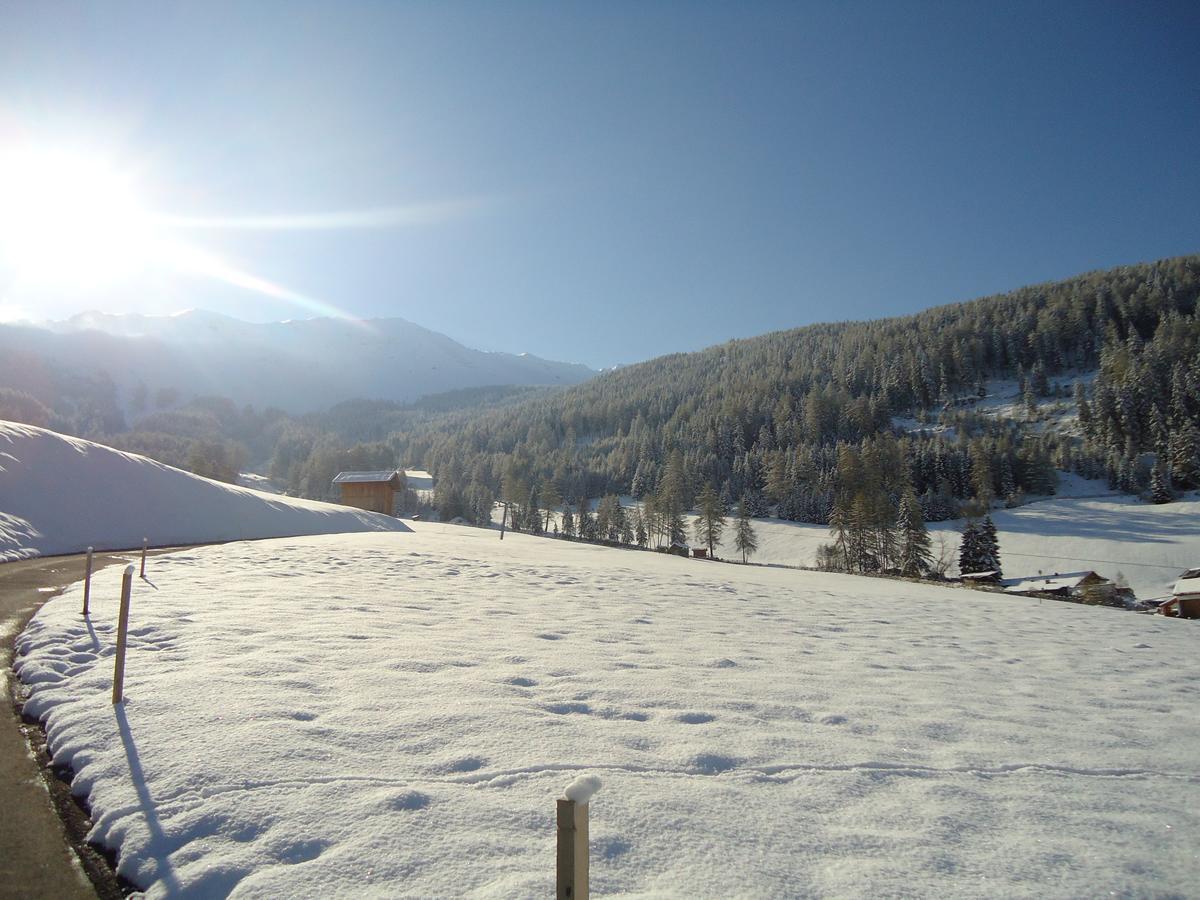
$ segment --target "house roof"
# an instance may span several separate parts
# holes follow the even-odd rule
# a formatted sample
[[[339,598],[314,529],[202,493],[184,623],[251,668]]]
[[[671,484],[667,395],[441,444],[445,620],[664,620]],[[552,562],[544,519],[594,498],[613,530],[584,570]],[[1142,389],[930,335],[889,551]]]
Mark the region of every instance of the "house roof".
[[[364,471],[349,471],[339,473],[333,480],[333,484],[350,483],[385,483],[390,481],[398,475],[398,470]]]
[[[1068,573],[1057,573],[1047,576],[1038,576],[1012,580],[1005,582],[1005,591],[1012,593],[1024,593],[1041,591],[1072,590],[1079,588],[1090,579],[1107,580],[1093,571],[1084,571]]]

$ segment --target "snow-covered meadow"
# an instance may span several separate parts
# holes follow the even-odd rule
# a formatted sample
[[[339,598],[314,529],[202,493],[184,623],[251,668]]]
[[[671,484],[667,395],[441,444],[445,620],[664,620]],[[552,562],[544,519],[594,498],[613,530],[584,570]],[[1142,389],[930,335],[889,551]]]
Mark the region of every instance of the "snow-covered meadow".
[[[193,475],[139,455],[32,426],[0,421],[0,563],[43,555],[77,553],[92,545],[98,550],[138,547],[146,537],[153,547],[302,534],[406,530],[406,525],[391,517],[327,503],[278,496]]]
[[[20,675],[33,691],[25,709],[45,720],[55,761],[75,768],[74,790],[93,804],[95,840],[118,851],[119,871],[158,896],[546,896],[554,882],[554,800],[578,774],[597,774],[605,784],[592,803],[592,886],[595,893],[652,896],[1186,896],[1200,883],[1200,764],[1200,660],[1195,623],[911,583],[698,561],[436,524],[414,523],[412,533],[306,537],[208,547],[159,556],[135,589],[124,705],[109,705],[119,570],[104,570],[93,587],[91,620],[79,617],[79,586],[46,604],[18,641]]]
[[[1063,474],[1062,495],[1011,509],[996,509],[991,512],[998,530],[1002,568],[1007,577],[1024,577],[1092,569],[1111,579],[1120,574],[1141,599],[1168,597],[1180,572],[1200,564],[1200,498],[1194,492],[1173,503],[1162,505],[1145,504],[1130,496],[1102,493],[1103,485]],[[810,566],[816,563],[818,546],[831,542],[828,527],[766,518],[754,521],[760,547],[752,559],[758,563]],[[963,520],[929,523],[935,556],[943,551],[951,562],[949,574],[958,574],[957,555]],[[718,555],[724,558],[741,559],[733,544],[733,527],[728,527]]]

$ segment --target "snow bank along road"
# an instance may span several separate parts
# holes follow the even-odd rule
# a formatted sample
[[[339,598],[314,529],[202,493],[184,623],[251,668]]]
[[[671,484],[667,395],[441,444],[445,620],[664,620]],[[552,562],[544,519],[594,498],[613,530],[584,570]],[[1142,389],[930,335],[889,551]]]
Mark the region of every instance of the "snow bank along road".
[[[53,559],[10,563],[0,567],[0,669],[0,700],[4,704],[0,717],[0,795],[3,799],[3,814],[0,818],[0,898],[95,898],[96,894],[80,863],[69,848],[62,823],[48,794],[36,759],[29,751],[10,689],[13,642],[24,623],[54,591],[75,581],[82,569],[82,558],[58,557]],[[104,879],[108,864],[97,854],[87,853],[84,858],[91,871]],[[122,560],[98,555],[93,562],[97,570]],[[121,896],[115,879],[109,876],[111,895]]]
[[[157,896],[546,896],[553,886],[554,800],[578,774],[597,773],[606,785],[592,805],[592,884],[596,893],[665,896],[1185,896],[1200,884],[1200,665],[1195,624],[1087,607],[881,580],[694,561],[492,532],[417,522],[413,533],[322,536],[207,547],[160,557],[134,595],[125,705],[109,704],[118,570],[102,572],[91,624],[80,621],[78,588],[47,604],[19,639],[19,675],[33,689],[26,711],[45,719],[55,759],[76,769],[74,789],[94,806],[94,840],[119,851],[119,871]]]
[[[146,536],[155,547],[304,534],[373,531],[405,531],[408,527],[392,517],[331,504],[283,497],[212,481],[136,455],[35,427],[0,421],[0,562],[37,556],[81,552],[89,545],[101,550],[137,548]]]

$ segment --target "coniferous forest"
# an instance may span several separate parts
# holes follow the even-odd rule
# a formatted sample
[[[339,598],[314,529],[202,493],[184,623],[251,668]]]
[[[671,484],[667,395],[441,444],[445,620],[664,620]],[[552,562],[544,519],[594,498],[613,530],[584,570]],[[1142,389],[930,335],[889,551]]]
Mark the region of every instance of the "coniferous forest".
[[[705,486],[713,487],[728,509],[744,501],[754,514],[821,523],[895,521],[905,496],[911,494],[924,521],[982,512],[993,499],[1017,503],[1024,494],[1053,494],[1058,469],[1109,479],[1115,488],[1141,494],[1157,479],[1167,491],[1200,486],[1200,257],[1192,256],[1103,271],[890,320],[816,325],[665,357],[608,373],[563,392],[535,396],[514,406],[398,429],[387,438],[403,461],[429,469],[437,479],[440,513],[471,518],[480,498],[548,489],[569,502],[610,494],[665,500],[668,507],[690,509]],[[1023,415],[987,418],[972,411],[995,379],[1014,379],[1031,411],[1042,398],[1060,396],[1078,402],[1078,429],[1047,429]],[[1082,373],[1094,373],[1090,388],[1080,378],[1072,392],[1059,382]],[[947,428],[897,428],[896,416]]]

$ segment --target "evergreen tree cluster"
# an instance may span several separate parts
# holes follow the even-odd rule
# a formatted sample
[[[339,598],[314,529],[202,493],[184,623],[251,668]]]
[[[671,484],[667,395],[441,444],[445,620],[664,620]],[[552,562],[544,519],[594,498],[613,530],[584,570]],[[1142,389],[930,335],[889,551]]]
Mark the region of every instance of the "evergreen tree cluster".
[[[997,530],[990,516],[985,516],[981,522],[969,518],[964,528],[959,553],[959,569],[962,574],[993,572],[1002,574]]]

